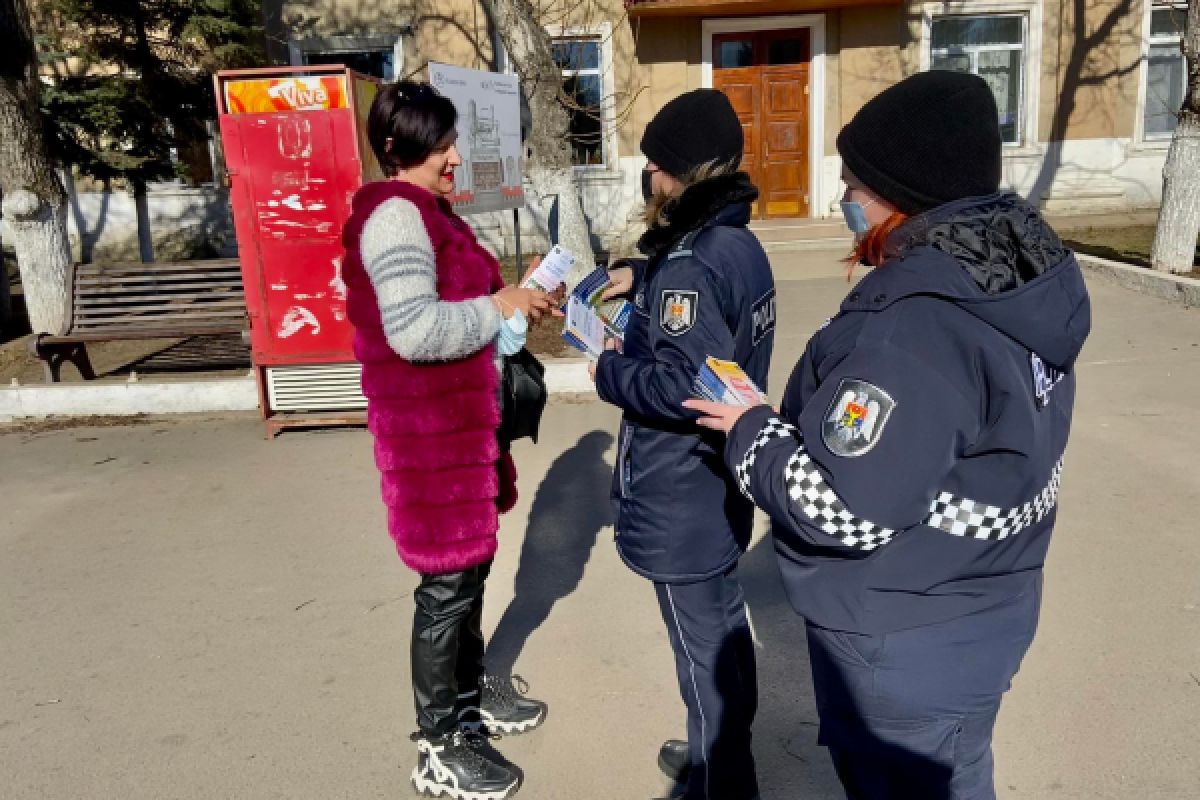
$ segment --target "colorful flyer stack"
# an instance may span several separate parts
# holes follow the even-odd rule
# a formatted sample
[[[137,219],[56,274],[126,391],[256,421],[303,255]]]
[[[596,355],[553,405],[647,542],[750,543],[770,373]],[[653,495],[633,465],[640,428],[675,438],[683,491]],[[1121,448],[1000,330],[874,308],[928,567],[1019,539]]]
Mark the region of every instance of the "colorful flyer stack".
[[[737,363],[718,359],[709,356],[706,360],[695,380],[693,390],[699,398],[728,405],[757,406],[768,402],[767,397]]]
[[[579,350],[589,357],[596,360],[604,350],[606,328],[600,316],[577,296],[573,294],[568,297],[565,309],[566,318],[564,325],[563,339],[573,347]]]
[[[632,304],[621,297],[606,301],[603,298],[603,293],[610,285],[610,278],[607,270],[600,267],[581,280],[572,293],[597,313],[603,321],[608,337],[622,339],[632,313]]]
[[[603,300],[603,292],[610,284],[609,276],[605,268],[598,268],[579,282],[567,299],[565,308],[566,318],[563,335],[568,344],[592,358],[598,358],[603,351],[605,338],[622,340],[632,312],[632,305],[625,299]]]

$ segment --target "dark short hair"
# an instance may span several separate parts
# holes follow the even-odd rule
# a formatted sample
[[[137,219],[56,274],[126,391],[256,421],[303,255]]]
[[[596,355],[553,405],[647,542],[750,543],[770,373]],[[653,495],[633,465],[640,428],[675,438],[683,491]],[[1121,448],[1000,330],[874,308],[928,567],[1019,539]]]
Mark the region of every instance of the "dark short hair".
[[[368,116],[367,133],[369,143],[385,174],[392,177],[397,170],[410,168],[421,163],[442,144],[455,128],[457,112],[452,102],[427,83],[404,80],[382,86],[374,99]]]

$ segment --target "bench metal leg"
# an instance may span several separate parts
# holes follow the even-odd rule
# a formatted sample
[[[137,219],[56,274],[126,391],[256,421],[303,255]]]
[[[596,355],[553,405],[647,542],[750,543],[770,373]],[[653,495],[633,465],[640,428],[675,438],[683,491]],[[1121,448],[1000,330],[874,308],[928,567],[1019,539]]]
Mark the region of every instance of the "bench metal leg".
[[[28,343],[30,351],[43,362],[45,377],[48,383],[61,383],[61,369],[64,362],[70,362],[75,365],[84,380],[94,380],[96,376],[88,355],[85,342],[45,342],[46,334],[40,334]]]

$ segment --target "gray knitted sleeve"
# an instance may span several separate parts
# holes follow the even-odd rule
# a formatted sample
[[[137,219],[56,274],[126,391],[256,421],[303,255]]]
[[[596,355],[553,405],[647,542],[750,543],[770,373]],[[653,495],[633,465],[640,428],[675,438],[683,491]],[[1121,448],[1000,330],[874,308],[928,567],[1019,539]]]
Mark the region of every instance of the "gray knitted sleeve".
[[[414,204],[402,198],[392,198],[376,208],[365,223],[360,239],[362,261],[375,290],[388,342],[396,353],[409,361],[443,361],[466,357],[479,351],[495,339],[503,319],[488,295],[460,302],[442,301],[437,294],[435,254],[419,211]]]

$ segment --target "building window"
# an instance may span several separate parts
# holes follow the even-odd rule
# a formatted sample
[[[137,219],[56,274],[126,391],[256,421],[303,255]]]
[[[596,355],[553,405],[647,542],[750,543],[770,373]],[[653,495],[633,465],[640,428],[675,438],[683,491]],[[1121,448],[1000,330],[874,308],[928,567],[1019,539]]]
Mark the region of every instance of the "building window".
[[[605,110],[603,40],[599,35],[557,37],[553,43],[553,56],[562,73],[564,93],[567,99],[570,122],[569,134],[573,163],[577,166],[606,166],[608,162]]]
[[[357,72],[387,81],[394,80],[404,66],[397,61],[403,57],[401,32],[385,34],[310,37],[294,39],[289,42],[289,62],[296,66],[344,65]]]
[[[390,48],[338,51],[304,51],[303,62],[305,66],[324,65],[343,65],[357,72],[389,81],[394,79],[394,50]]]
[[[1004,15],[939,17],[932,20],[930,61],[931,69],[974,73],[984,79],[992,89],[998,107],[1000,127],[1004,143],[1011,145],[1020,144],[1024,124],[1026,15],[1021,14]]]
[[[1186,66],[1181,47],[1182,34],[1186,25],[1187,6],[1153,8],[1150,15],[1146,69],[1145,102],[1143,120],[1144,139],[1170,138],[1175,130],[1186,86]]]

